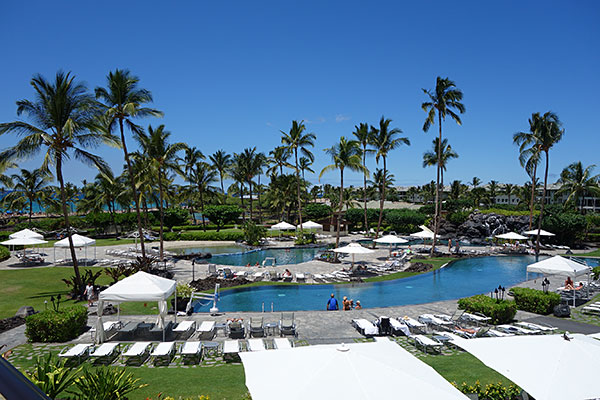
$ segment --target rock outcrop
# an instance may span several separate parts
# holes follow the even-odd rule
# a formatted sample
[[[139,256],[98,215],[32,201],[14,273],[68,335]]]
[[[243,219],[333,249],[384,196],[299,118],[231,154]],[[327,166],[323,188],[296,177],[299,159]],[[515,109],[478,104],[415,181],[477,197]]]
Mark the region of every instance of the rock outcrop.
[[[458,226],[446,220],[442,220],[440,224],[440,235],[443,237],[456,238],[474,243],[482,242],[485,238],[494,236],[512,231],[519,233],[528,229],[529,220],[529,216],[506,216],[492,213],[488,214],[484,214],[474,211],[464,223]]]

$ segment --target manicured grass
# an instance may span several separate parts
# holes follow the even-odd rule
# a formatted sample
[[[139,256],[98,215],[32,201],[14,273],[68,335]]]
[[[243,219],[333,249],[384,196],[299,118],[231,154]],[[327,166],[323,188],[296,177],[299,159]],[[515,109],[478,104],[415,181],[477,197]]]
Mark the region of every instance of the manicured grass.
[[[478,380],[483,387],[488,384],[502,382],[506,385],[513,383],[505,377],[494,370],[486,366],[475,357],[468,353],[464,352],[460,352],[449,356],[440,356],[432,355],[419,358],[433,368],[449,382],[454,382],[459,385],[465,382],[468,384],[473,384]]]
[[[588,256],[596,257],[600,257],[600,249],[593,251],[592,252],[579,254],[579,255]]]

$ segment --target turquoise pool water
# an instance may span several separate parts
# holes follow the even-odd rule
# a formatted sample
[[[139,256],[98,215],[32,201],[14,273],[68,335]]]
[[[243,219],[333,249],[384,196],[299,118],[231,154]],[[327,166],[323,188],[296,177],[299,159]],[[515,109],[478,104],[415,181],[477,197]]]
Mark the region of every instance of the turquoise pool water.
[[[274,257],[277,265],[296,264],[312,260],[319,252],[324,250],[326,247],[316,247],[312,248],[301,248],[279,249],[275,249],[253,250],[241,253],[229,254],[220,254],[214,255],[210,261],[217,264],[237,266],[254,265],[257,263],[262,264],[263,260],[268,257]]]
[[[509,287],[526,280],[526,266],[536,261],[534,256],[503,256],[501,257],[484,257],[459,260],[442,269],[416,276],[392,281],[356,284],[332,285],[318,285],[266,286],[223,291],[217,305],[220,310],[229,312],[240,311],[261,311],[264,302],[265,309],[270,310],[272,302],[275,311],[314,310],[323,310],[331,292],[340,300],[345,295],[352,299],[361,301],[363,307],[382,307],[426,303],[459,298],[492,291],[499,286]],[[198,304],[194,311],[206,312],[211,305],[202,306]],[[531,279],[538,274],[529,274]]]

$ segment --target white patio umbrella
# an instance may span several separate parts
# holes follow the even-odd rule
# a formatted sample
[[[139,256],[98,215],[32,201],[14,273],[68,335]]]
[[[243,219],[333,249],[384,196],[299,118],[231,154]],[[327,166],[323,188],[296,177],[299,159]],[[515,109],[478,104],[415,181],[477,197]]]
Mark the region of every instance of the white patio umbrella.
[[[309,221],[305,222],[301,225],[302,229],[314,229],[318,230],[323,229],[323,225],[317,223],[312,221]],[[300,225],[297,226],[300,227]]]
[[[23,254],[25,257],[25,247],[40,244],[47,243],[47,241],[39,239],[33,238],[17,238],[15,239],[10,239],[6,241],[1,242],[0,244],[10,246],[15,246],[15,245],[19,246],[24,246],[23,249]]]
[[[527,274],[530,272],[539,273],[549,275],[557,275],[567,277],[576,278],[587,274],[589,283],[589,278],[592,268],[587,265],[577,262],[568,258],[562,257],[557,255],[532,264],[528,265],[526,270]],[[573,288],[573,306],[575,306],[575,288]],[[589,297],[589,284],[587,287]]]
[[[22,230],[9,235],[9,239],[14,239],[31,238],[43,240],[44,236],[36,232],[29,229],[24,229]]]
[[[284,397],[289,400],[308,399],[343,399],[348,400],[395,399],[399,398],[414,399],[467,399],[467,397],[454,387],[432,368],[395,343],[385,338],[371,343],[354,343],[346,345],[311,345],[273,351],[251,352],[240,353],[246,376],[246,384],[254,400],[274,399]]]
[[[508,232],[508,233],[497,235],[495,237],[500,239],[511,240],[524,240],[528,238],[517,233],[513,232]]]
[[[270,227],[271,230],[295,230],[296,228],[295,226],[284,221],[282,221]]]
[[[524,235],[533,236],[537,236],[538,234],[538,230],[531,230],[529,231],[523,232]],[[554,236],[556,235],[552,233],[544,230],[539,230],[539,235],[542,236]]]
[[[357,243],[350,243],[349,245],[334,249],[333,250],[334,252],[339,253],[352,254],[352,267],[354,267],[355,258],[355,254],[366,254],[373,253],[373,250],[368,249],[364,247]]]
[[[430,231],[426,231],[424,230],[422,231],[410,234],[411,237],[414,237],[424,239],[433,239],[434,234]]]
[[[390,246],[389,251],[390,249],[390,255],[392,250],[392,245],[396,245],[406,243],[408,243],[408,241],[402,238],[400,238],[394,235],[387,235],[374,240],[374,242],[382,244],[389,244]]]
[[[580,334],[561,335],[529,335],[495,338],[453,339],[452,343],[462,348],[476,357],[489,367],[497,371],[515,383],[533,397],[540,400],[557,400],[561,399],[579,400],[600,398],[600,387],[597,383],[600,366],[600,341]]]

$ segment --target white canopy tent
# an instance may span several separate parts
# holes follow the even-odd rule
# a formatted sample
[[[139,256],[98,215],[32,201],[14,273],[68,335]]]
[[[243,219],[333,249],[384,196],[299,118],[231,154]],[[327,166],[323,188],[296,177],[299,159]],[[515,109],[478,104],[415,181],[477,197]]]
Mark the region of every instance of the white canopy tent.
[[[334,249],[333,250],[334,252],[339,253],[352,254],[352,267],[354,267],[355,258],[355,254],[368,254],[373,253],[373,250],[368,249],[364,247],[357,243],[350,243],[349,245]]]
[[[240,352],[246,376],[246,384],[254,400],[277,399],[283,394],[286,399],[358,399],[363,400],[389,398],[426,399],[468,399],[433,369],[390,340],[384,338],[372,343],[356,343],[345,345],[318,345],[259,352]],[[290,380],[291,375],[302,379]]]
[[[17,239],[30,238],[43,240],[44,236],[36,232],[29,229],[24,229],[22,230],[9,235],[9,239]]]
[[[537,236],[538,234],[538,230],[536,229],[537,230],[532,230],[523,232],[524,235],[533,236]],[[556,235],[552,233],[544,230],[539,230],[539,235],[542,236],[554,236]]]
[[[584,264],[557,255],[553,257],[528,265],[526,270],[527,274],[531,272],[536,273],[540,273],[546,275],[556,275],[566,277],[575,278],[586,275],[589,283],[589,276],[592,270],[592,268]],[[575,296],[573,296],[573,304],[575,307]],[[589,291],[589,284],[586,289]],[[573,289],[574,295],[575,293],[575,289]]]
[[[296,228],[295,226],[284,221],[282,221],[270,227],[271,230],[295,230]]]
[[[94,245],[94,258],[96,258],[96,249],[95,245],[97,240],[90,238],[77,234],[72,234],[71,236],[73,243],[74,247],[79,248],[83,247],[85,250],[86,266],[87,264],[87,247],[93,245]],[[70,246],[69,241],[67,236],[63,239],[58,241],[54,244],[54,262],[56,262],[56,248],[69,248]]]
[[[302,227],[302,229],[310,229],[321,230],[323,229],[323,225],[317,223],[312,221],[307,221],[302,224],[303,225],[298,225],[298,228]]]
[[[579,400],[600,398],[600,387],[597,383],[597,375],[600,368],[600,341],[580,334],[573,334],[566,337],[562,335],[527,335],[497,338],[453,339],[452,343],[462,348],[476,357],[489,367],[504,375],[536,399],[541,400]]]
[[[389,244],[390,246],[389,251],[390,249],[390,255],[392,250],[392,246],[400,244],[408,243],[408,241],[402,238],[400,238],[394,235],[386,235],[373,241],[379,244]]]
[[[527,237],[517,234],[519,233],[513,232],[509,232],[507,233],[494,236],[499,239],[512,240],[523,240],[527,239]]]
[[[167,314],[167,299],[176,292],[176,281],[139,271],[131,276],[125,278],[99,293],[98,310],[98,317],[96,327],[96,339],[99,344],[105,340],[105,334],[103,329],[102,312],[105,302],[109,301],[117,303],[125,302],[158,301],[159,315],[157,321],[159,328],[163,329],[163,341],[164,339],[164,320]],[[178,306],[175,302],[175,310]],[[175,322],[177,316],[175,312]]]

